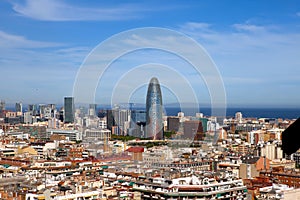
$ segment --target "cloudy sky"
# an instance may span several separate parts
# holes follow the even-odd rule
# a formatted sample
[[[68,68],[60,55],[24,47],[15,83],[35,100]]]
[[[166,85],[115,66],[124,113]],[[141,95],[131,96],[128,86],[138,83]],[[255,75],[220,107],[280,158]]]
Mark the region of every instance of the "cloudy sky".
[[[80,0],[72,1],[40,0],[8,1],[0,1],[0,98],[9,103],[20,101],[27,103],[51,103],[62,104],[64,96],[73,96],[73,87],[80,70],[93,52],[106,41],[113,36],[132,29],[147,27],[156,27],[172,30],[191,38],[200,44],[210,57],[224,83],[227,102],[228,106],[247,106],[300,107],[300,5],[297,0],[279,1],[173,1],[88,1]],[[155,49],[141,49],[114,59],[111,64],[99,78],[95,96],[96,104],[110,104],[112,97],[116,101],[124,102],[128,100],[138,103],[144,103],[147,88],[146,84],[152,76],[158,76],[163,86],[163,99],[165,103],[169,103],[196,98],[199,103],[209,104],[212,98],[207,83],[201,74],[193,69],[187,61],[169,52]],[[100,60],[97,66],[101,67],[101,60],[107,59],[106,55],[111,53],[112,49],[108,48],[104,54],[95,55]],[[136,87],[129,87],[133,79],[138,81]],[[171,41],[171,37],[166,36],[160,41]],[[128,42],[133,38],[122,38]],[[190,49],[185,44],[181,48]],[[159,39],[153,42],[159,44]],[[175,89],[182,88],[179,92]],[[179,41],[173,38],[175,43]]]

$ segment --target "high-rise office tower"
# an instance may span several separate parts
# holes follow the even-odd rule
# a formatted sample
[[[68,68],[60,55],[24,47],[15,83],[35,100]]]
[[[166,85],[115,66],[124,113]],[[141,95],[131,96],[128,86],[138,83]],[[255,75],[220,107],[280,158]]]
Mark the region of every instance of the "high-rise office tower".
[[[56,105],[54,104],[48,104],[48,107],[52,108],[51,109],[51,118],[55,118],[56,113],[57,109],[56,111]]]
[[[56,107],[55,104],[49,104],[46,106],[44,106],[43,111],[43,117],[47,119],[54,118],[55,116],[56,111]]]
[[[146,123],[146,111],[144,110],[132,110],[131,113],[131,127],[133,127],[137,124],[136,123],[142,122]]]
[[[130,119],[131,111],[126,109],[120,109],[120,107],[119,106],[115,106],[112,110],[113,117],[115,124],[118,128],[118,134],[121,135],[127,135],[128,132],[127,131],[129,128]]]
[[[33,122],[32,112],[30,111],[28,111],[23,114],[24,120],[23,122],[26,124],[32,124]]]
[[[67,123],[73,123],[74,121],[75,108],[74,103],[74,97],[65,97],[64,100],[64,122]]]
[[[107,128],[110,130],[112,130],[112,127],[115,126],[115,121],[114,117],[113,110],[108,110],[107,109],[106,114]]]
[[[15,104],[15,108],[16,112],[22,112],[22,102],[17,103]]]
[[[46,106],[45,104],[39,104],[39,113],[40,117],[42,117],[43,118],[45,114],[45,110]]]
[[[121,132],[120,133],[120,134],[125,135],[129,134],[128,133],[129,125],[130,125],[131,111],[126,109],[120,109],[118,115],[119,113],[117,122]]]
[[[145,137],[145,130],[144,128],[146,124],[146,111],[144,110],[131,110],[131,114],[130,125],[129,135],[131,135],[137,137]]]
[[[162,114],[163,110],[162,105],[162,97],[160,85],[158,79],[154,77],[150,81],[148,88],[146,100],[146,129],[145,138],[151,138],[155,140],[158,139],[163,139],[163,125]]]
[[[96,111],[97,105],[95,104],[89,104],[89,108],[88,113],[89,116],[96,116]]]
[[[38,112],[37,105],[35,104],[29,104],[28,107],[28,111],[31,112],[32,112],[33,116],[36,116]]]

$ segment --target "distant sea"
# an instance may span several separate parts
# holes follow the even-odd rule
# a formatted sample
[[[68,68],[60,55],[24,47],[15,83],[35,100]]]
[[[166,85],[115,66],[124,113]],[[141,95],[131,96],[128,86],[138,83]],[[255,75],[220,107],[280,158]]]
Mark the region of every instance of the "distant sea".
[[[234,117],[236,112],[241,112],[243,116],[243,117],[264,118],[275,118],[292,119],[296,119],[300,117],[300,108],[227,108],[226,111],[226,116],[229,117]],[[168,116],[177,116],[178,112],[181,112],[180,108],[174,108],[169,107],[165,108],[165,109]],[[195,109],[186,108],[188,109],[184,109],[185,113],[185,116],[195,116],[196,110],[195,112]],[[211,108],[201,108],[200,106],[200,112],[204,114],[204,116],[210,116],[211,114]]]
[[[292,119],[296,119],[300,117],[300,108],[242,108],[244,107],[238,108],[228,107],[226,110],[226,116],[229,117],[234,117],[236,112],[241,112],[243,116],[243,117],[264,118],[275,118]],[[196,109],[188,108],[183,109],[185,116],[195,116],[196,112],[200,112],[204,114],[204,116],[211,116],[211,108],[207,107],[200,107],[199,111],[196,111]],[[178,112],[182,110],[178,107],[165,107],[165,111],[167,116],[177,116]],[[132,109],[139,110],[145,110],[145,108],[143,107],[135,107]],[[13,110],[14,112],[15,108],[11,106],[10,108],[10,106],[5,108],[8,110]],[[105,106],[105,107],[98,106],[98,110],[103,109],[109,109],[109,108]],[[26,111],[27,106],[23,106],[23,111]],[[59,105],[58,108],[60,107]]]

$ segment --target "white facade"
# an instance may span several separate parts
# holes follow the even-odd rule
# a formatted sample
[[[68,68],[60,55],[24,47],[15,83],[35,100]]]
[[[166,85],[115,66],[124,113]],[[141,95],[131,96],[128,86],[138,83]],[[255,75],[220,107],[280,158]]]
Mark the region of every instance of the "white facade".
[[[300,198],[298,198],[300,194],[300,189],[295,189],[292,187],[288,187],[287,185],[281,184],[272,184],[274,185],[262,188],[259,189],[260,192],[259,199],[274,199],[291,200],[295,200],[300,199]]]
[[[110,140],[111,136],[111,131],[107,129],[86,129],[84,132],[84,138],[93,138],[103,140]]]
[[[166,146],[158,148],[154,149],[153,148],[150,152],[149,150],[143,153],[143,161],[147,167],[151,167],[154,164],[166,164],[171,163],[173,159],[173,155],[172,152],[169,147]]]
[[[242,118],[242,113],[241,112],[237,112],[236,114],[235,112],[235,117],[236,121],[240,123],[241,121],[242,123],[243,116]]]
[[[261,156],[265,156],[269,159],[272,160],[276,159],[280,159],[283,158],[283,153],[281,148],[279,147],[277,147],[277,145],[273,143],[268,143],[264,145],[261,149]]]
[[[101,118],[99,122],[99,128],[102,129],[107,129],[107,122],[106,118]]]
[[[70,193],[71,194],[62,195],[62,196],[55,193],[53,194],[49,193],[49,199],[59,200],[70,199],[68,200],[86,199],[97,199],[102,196],[102,193],[99,191],[88,191],[86,192],[82,192],[74,194]],[[44,194],[39,194],[27,193],[25,199],[28,200],[33,200],[40,199],[38,198],[44,196]]]
[[[45,107],[44,112],[44,116],[46,119],[50,119],[51,117],[52,110],[51,107],[47,107],[49,106]]]
[[[32,112],[25,112],[23,115],[24,119],[24,123],[27,124],[32,124],[33,123],[33,119],[32,114],[33,116]]]
[[[82,140],[82,132],[80,132],[77,130],[72,130],[56,129],[48,129],[46,130],[47,134],[51,135],[54,134],[63,135],[71,141],[78,141]]]
[[[220,129],[220,126],[217,122],[209,121],[207,123],[207,131],[215,131]]]
[[[202,113],[196,113],[196,117],[199,118],[203,118],[204,116],[204,114]]]
[[[182,112],[178,112],[178,117],[183,118],[184,117],[184,113]]]

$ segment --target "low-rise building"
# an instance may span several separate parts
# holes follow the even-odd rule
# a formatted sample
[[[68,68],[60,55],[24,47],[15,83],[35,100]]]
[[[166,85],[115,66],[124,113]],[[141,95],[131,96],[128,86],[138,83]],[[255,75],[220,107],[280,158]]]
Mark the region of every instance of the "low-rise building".
[[[158,177],[153,177],[150,182],[146,181],[136,181],[133,186],[132,190],[141,192],[142,199],[180,199],[184,197],[186,199],[201,199],[205,200],[212,199],[239,199],[246,200],[248,197],[247,188],[243,184],[242,180],[222,180],[222,182],[219,182],[212,178],[204,177],[206,178],[200,178],[196,176],[191,176],[187,177],[183,177],[170,180]]]
[[[76,130],[60,129],[47,129],[46,131],[49,136],[49,137],[54,134],[60,135],[64,135],[65,137],[71,141],[81,141],[82,139],[82,133],[80,131]]]
[[[111,131],[107,129],[87,129],[84,131],[84,135],[83,137],[84,139],[91,138],[97,139],[100,140],[110,140],[111,138]]]
[[[276,167],[272,168],[272,170],[261,171],[260,174],[261,177],[266,177],[272,179],[275,183],[288,185],[289,187],[300,188],[300,173],[292,170],[285,170],[284,167],[280,166],[282,167]]]

